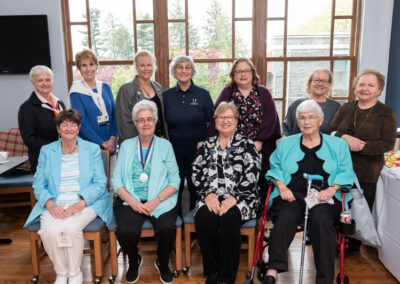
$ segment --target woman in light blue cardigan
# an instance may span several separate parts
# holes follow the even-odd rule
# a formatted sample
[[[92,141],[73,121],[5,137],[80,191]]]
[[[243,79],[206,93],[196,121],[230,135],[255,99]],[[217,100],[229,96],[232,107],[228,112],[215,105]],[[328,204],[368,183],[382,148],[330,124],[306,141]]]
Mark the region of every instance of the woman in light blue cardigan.
[[[138,252],[137,246],[140,238],[141,230],[144,220],[149,217],[155,231],[155,236],[158,242],[157,259],[154,265],[160,273],[160,278],[163,283],[172,283],[173,276],[169,266],[169,254],[173,247],[176,236],[176,229],[175,224],[177,216],[176,206],[180,181],[179,172],[171,143],[154,135],[155,128],[158,117],[156,104],[148,100],[142,100],[135,105],[132,112],[133,121],[138,131],[139,136],[125,140],[121,146],[112,180],[113,187],[116,191],[116,199],[114,205],[114,213],[117,224],[116,234],[122,249],[129,257],[129,268],[126,274],[126,282],[135,283],[140,277],[139,269],[142,262],[142,257]]]
[[[33,184],[34,192],[37,202],[24,226],[29,226],[40,218],[41,226],[39,231],[44,247],[52,262],[57,275],[56,284],[73,284],[82,283],[82,273],[80,269],[84,243],[82,231],[97,215],[108,224],[112,217],[112,203],[106,187],[106,177],[99,146],[93,143],[85,141],[77,137],[81,124],[81,117],[77,111],[71,109],[60,112],[56,118],[55,123],[61,139],[50,144],[43,146],[40,152],[39,161]]]

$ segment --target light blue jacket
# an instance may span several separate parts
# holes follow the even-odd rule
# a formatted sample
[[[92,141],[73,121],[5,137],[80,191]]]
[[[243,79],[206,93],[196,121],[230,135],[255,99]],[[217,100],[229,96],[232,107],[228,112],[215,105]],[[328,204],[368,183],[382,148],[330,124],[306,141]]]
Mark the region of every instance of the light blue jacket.
[[[83,140],[78,137],[79,153],[79,173],[80,195],[85,201],[88,206],[94,209],[98,216],[108,224],[111,220],[112,216],[112,202],[106,187],[106,177],[102,160],[99,146],[93,143]],[[47,201],[52,198],[55,200],[59,194],[61,167],[61,139],[42,147],[40,153],[38,166],[34,178],[33,188],[37,202],[24,226],[25,227],[36,221],[41,214],[47,210],[44,206]]]
[[[150,215],[157,218],[164,213],[169,211],[176,206],[180,181],[179,172],[172,146],[168,140],[155,136],[154,147],[152,153],[151,172],[149,182],[148,200],[154,199],[166,186],[170,185],[176,188],[176,192],[158,206]],[[112,184],[115,191],[119,188],[123,186],[130,192],[134,192],[133,188],[132,173],[132,158],[135,154],[138,137],[136,137],[125,140],[121,145],[112,179]],[[137,201],[140,198],[134,194],[132,195]]]
[[[336,184],[350,189],[354,182],[354,177],[351,156],[348,146],[344,140],[340,138],[323,134],[322,135],[322,146],[316,153],[317,156],[324,161],[323,168],[329,175],[328,182],[329,185]],[[271,181],[278,180],[283,182],[287,185],[290,183],[292,174],[298,171],[298,162],[304,158],[304,153],[300,148],[302,133],[293,135],[281,139],[276,150],[272,154],[270,158],[270,169],[266,174],[266,178]],[[273,199],[279,195],[279,190],[276,188],[271,194],[268,204],[269,208],[273,201]],[[346,209],[348,209],[348,203],[352,198],[350,193],[346,193],[345,199],[346,201]],[[340,202],[342,199],[340,190],[334,195]]]

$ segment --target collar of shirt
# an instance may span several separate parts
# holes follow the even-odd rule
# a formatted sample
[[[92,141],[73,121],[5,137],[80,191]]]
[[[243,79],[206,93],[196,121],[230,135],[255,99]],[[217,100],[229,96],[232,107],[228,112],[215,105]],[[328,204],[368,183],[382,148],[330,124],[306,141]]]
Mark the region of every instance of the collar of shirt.
[[[193,93],[194,91],[194,85],[192,80],[191,79],[191,83],[189,87],[186,91],[183,91],[180,87],[178,83],[176,85],[176,92],[179,93],[185,93],[189,92]]]
[[[50,96],[52,101],[50,102],[48,101],[35,90],[35,93],[38,98],[42,103],[46,103],[51,105],[53,106],[52,102],[55,102],[54,106],[58,104],[59,99],[51,93]]]

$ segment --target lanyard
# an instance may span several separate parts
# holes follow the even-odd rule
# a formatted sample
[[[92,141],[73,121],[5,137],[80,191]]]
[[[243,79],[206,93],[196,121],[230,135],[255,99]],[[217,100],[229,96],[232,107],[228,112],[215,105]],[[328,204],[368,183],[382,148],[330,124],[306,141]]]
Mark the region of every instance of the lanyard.
[[[153,136],[150,142],[147,153],[146,154],[144,161],[143,158],[142,146],[140,138],[138,138],[139,142],[138,153],[139,158],[143,171],[144,171],[147,165],[149,160],[150,160],[150,156],[153,148],[154,143],[153,145],[154,136]]]

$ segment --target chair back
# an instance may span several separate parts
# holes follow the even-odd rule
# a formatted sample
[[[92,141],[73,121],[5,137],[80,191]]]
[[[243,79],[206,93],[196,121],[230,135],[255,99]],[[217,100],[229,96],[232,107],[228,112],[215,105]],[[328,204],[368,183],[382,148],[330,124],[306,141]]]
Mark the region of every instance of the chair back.
[[[20,156],[28,156],[28,150],[22,139],[22,138],[20,134],[19,128],[12,128],[0,131],[0,151],[5,151],[9,152],[9,156],[11,157]],[[29,161],[28,161],[16,168],[20,169],[29,170],[30,166]]]

